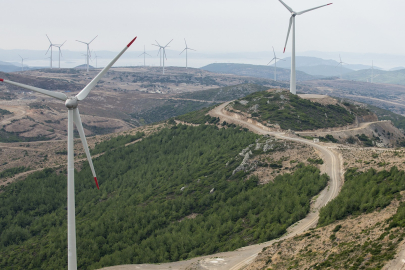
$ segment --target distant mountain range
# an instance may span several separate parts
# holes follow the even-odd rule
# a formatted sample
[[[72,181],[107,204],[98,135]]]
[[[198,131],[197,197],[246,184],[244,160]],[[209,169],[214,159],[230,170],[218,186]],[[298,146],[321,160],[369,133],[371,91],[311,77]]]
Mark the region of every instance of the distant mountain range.
[[[343,79],[350,80],[367,82],[371,82],[371,77],[373,77],[373,82],[376,83],[397,84],[401,85],[405,85],[405,69],[399,69],[391,71],[377,70],[372,71],[371,69],[366,69],[368,70],[361,70],[349,73],[343,75]]]
[[[200,69],[206,70],[212,72],[228,74],[233,74],[243,76],[257,77],[261,78],[272,79],[274,78],[274,66],[255,65],[245,64],[223,63],[214,63],[203,67]],[[281,68],[277,67],[277,80],[288,81],[290,80],[290,69]],[[301,71],[296,71],[297,81],[313,80],[322,77],[310,75]]]

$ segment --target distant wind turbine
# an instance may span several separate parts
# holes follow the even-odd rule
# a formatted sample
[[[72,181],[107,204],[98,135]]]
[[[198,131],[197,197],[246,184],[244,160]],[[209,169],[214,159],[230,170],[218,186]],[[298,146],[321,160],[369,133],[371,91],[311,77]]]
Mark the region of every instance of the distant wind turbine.
[[[273,52],[274,56],[272,60],[266,65],[268,65],[274,60],[275,62],[274,63],[275,67],[274,72],[274,81],[277,81],[277,74],[276,76],[277,70],[277,64],[276,66],[277,60],[286,61],[284,60],[276,57],[276,55],[274,49],[274,47],[271,48],[273,48]]]
[[[94,57],[96,60],[96,69],[97,67],[97,60],[99,56],[97,56],[97,55],[93,50],[93,52],[95,56]]]
[[[165,48],[171,43],[173,39],[171,41],[164,46],[162,46],[155,40],[157,44],[158,45],[154,44],[151,44],[158,47],[159,47],[158,56],[160,53],[161,60],[162,58],[163,60],[163,75],[165,70],[164,67],[164,61],[165,57],[167,61],[167,59],[165,51]],[[162,64],[162,60],[161,61],[161,66]]]
[[[19,55],[21,59],[22,62],[21,67],[22,72],[24,69],[23,70],[24,65],[23,62],[25,59],[29,59],[28,58],[24,58]]]
[[[146,55],[150,56],[152,55],[148,55],[150,54],[146,53],[145,48],[145,44],[144,46],[144,52],[137,57],[144,55],[144,66],[146,66],[145,62],[146,64],[145,59]]]
[[[61,49],[61,47],[65,44],[66,40],[65,42],[59,45],[53,45],[59,49],[59,69],[60,67],[60,59],[62,54]]]
[[[53,44],[47,35],[46,33],[46,35],[47,37],[50,43],[50,44],[47,51],[45,55],[47,54],[49,50],[51,50],[50,61],[50,67],[52,70],[52,59],[53,61],[52,56],[52,47],[56,45],[54,44]]]
[[[87,73],[89,70],[89,57],[91,57],[91,53],[89,48],[90,42],[91,44],[94,40],[95,39],[96,39],[98,35],[96,37],[91,40],[91,41],[87,43],[82,41],[77,40],[75,41],[83,43],[87,45]]]
[[[373,61],[372,59],[372,64],[371,71],[372,73],[371,77],[370,82],[373,83],[374,74],[374,70]]]
[[[197,51],[188,47],[185,39],[184,38],[185,43],[185,47],[186,46],[184,50],[178,55],[181,55],[185,50],[186,54],[186,70],[188,68],[187,59],[187,50],[190,50]]]
[[[68,270],[77,270],[76,238],[75,217],[75,204],[74,181],[74,145],[73,122],[75,124],[79,134],[97,187],[99,189],[98,183],[91,157],[84,131],[78,108],[78,103],[86,98],[90,91],[95,87],[97,83],[103,76],[130,46],[135,41],[136,37],[99,73],[99,74],[75,96],[71,97],[67,97],[64,93],[47,90],[19,83],[2,79],[0,77],[0,82],[2,82],[17,86],[44,94],[55,98],[64,101],[68,111],[68,139],[67,154],[68,158],[67,171],[67,201],[68,223]]]
[[[332,4],[333,3],[331,3],[313,8],[299,12],[296,12],[282,1],[283,0],[279,0],[284,6],[291,14],[287,36],[285,44],[284,51],[285,52],[291,28],[291,26],[293,27],[292,40],[292,46],[291,67],[291,71],[290,88],[290,92],[294,94],[296,94],[296,78],[295,57],[295,16],[300,15],[313,10]]]
[[[340,61],[336,67],[339,66],[340,66],[340,79],[342,79],[342,68],[343,64],[347,64],[343,62],[339,53],[339,57]]]

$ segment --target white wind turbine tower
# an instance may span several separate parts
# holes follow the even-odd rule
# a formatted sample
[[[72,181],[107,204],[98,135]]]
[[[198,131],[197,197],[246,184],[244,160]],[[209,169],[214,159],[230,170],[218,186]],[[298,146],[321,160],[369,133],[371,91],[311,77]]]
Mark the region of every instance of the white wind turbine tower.
[[[373,83],[374,74],[373,61],[372,59],[372,65],[371,69],[372,73],[370,82]]]
[[[94,57],[96,60],[96,69],[97,67],[97,61],[98,57],[96,53],[93,51],[93,52],[95,56]]]
[[[276,66],[277,60],[286,61],[284,60],[276,57],[276,55],[274,49],[274,47],[271,48],[273,48],[273,52],[274,56],[272,60],[266,65],[269,65],[274,59],[275,63],[274,61],[275,68],[274,73],[274,81],[277,81],[277,74],[276,76],[277,68],[277,64]]]
[[[188,68],[187,61],[187,50],[190,50],[197,51],[188,47],[185,39],[184,39],[186,47],[185,48],[179,55],[181,55],[185,50],[186,52],[186,70]]]
[[[75,216],[75,204],[74,181],[74,145],[73,124],[74,122],[78,131],[91,169],[97,188],[99,188],[97,179],[83,128],[78,108],[79,101],[84,100],[97,83],[103,76],[130,46],[135,41],[136,37],[99,73],[99,74],[75,96],[68,97],[63,93],[47,90],[3,79],[0,78],[0,82],[3,82],[41,93],[55,98],[64,101],[68,111],[68,139],[67,137],[68,144],[67,151],[68,159],[67,194],[68,228],[68,270],[77,270],[76,239]]]
[[[65,42],[59,45],[53,45],[58,48],[59,52],[59,69],[60,67],[60,59],[62,54],[61,51],[61,47],[65,44],[66,40]]]
[[[22,72],[24,70],[23,67],[23,62],[25,59],[29,59],[28,58],[24,58],[19,55],[21,59],[22,62],[21,67]]]
[[[164,73],[164,61],[165,57],[167,61],[167,59],[165,51],[165,48],[171,43],[173,39],[171,41],[164,46],[162,46],[155,40],[157,44],[156,46],[156,44],[152,44],[152,45],[159,47],[158,56],[160,53],[161,60],[162,58],[163,60],[163,75]],[[161,66],[162,64],[162,60],[161,61]]]
[[[145,44],[144,46],[144,52],[137,57],[139,57],[143,55],[144,55],[144,66],[146,66],[145,61],[145,59],[146,55],[150,56],[152,55],[148,55],[150,54],[146,53],[145,48]]]
[[[340,79],[342,79],[342,68],[343,64],[347,64],[343,62],[339,53],[339,57],[340,61],[336,67],[339,66],[340,66]]]
[[[333,3],[331,3],[313,8],[306,10],[298,12],[296,12],[282,1],[283,0],[279,0],[291,14],[288,31],[284,49],[284,53],[285,51],[288,40],[289,34],[291,29],[291,25],[293,27],[292,40],[292,46],[291,67],[291,71],[290,88],[290,92],[294,94],[296,94],[296,79],[295,58],[295,16],[300,15],[313,10],[332,4]]]
[[[45,55],[48,53],[49,49],[51,50],[50,61],[50,67],[52,70],[52,47],[56,45],[54,44],[52,44],[52,43],[48,36],[47,35],[46,33],[46,35],[50,43],[50,44],[47,51]]]
[[[91,40],[91,41],[87,43],[82,41],[77,40],[75,41],[83,43],[87,45],[87,73],[89,70],[89,58],[91,55],[89,47],[90,43],[91,43],[95,40],[93,39],[96,39],[98,35],[96,37]]]

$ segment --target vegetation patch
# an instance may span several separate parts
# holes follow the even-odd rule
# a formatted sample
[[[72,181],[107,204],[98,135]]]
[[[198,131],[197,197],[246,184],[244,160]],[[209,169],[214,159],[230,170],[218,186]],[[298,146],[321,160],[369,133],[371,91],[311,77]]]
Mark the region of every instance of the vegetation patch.
[[[94,155],[123,146],[128,143],[133,142],[145,136],[145,132],[138,132],[134,135],[120,135],[109,140],[106,140],[96,144],[96,146],[91,150],[91,154]]]
[[[176,116],[181,115],[194,111],[199,110],[202,108],[213,105],[211,103],[194,101],[186,100],[167,100],[162,104],[149,110],[138,113],[131,114],[132,117],[138,119],[139,122],[143,124],[148,124],[157,122],[171,118]]]
[[[299,96],[292,94],[287,91],[273,90],[274,91],[257,92],[249,95],[233,103],[233,110],[240,111],[249,114],[261,122],[268,126],[278,125],[285,130],[289,129],[298,131],[343,126],[353,123],[356,117],[342,106],[338,105],[323,105],[319,103],[300,98]]]
[[[229,86],[213,89],[192,92],[184,93],[177,96],[183,98],[203,100],[208,101],[219,102],[223,102],[232,100],[244,97],[249,94],[256,92],[268,90],[270,87],[261,85],[256,84],[238,84],[240,85]]]
[[[404,171],[399,171],[396,167],[392,167],[390,171],[382,170],[384,171],[377,172],[372,168],[365,172],[358,172],[356,168],[348,169],[345,175],[345,182],[339,195],[320,210],[319,226],[324,226],[336,221],[344,218],[350,215],[358,215],[364,213],[368,213],[376,209],[386,207],[399,192],[405,189],[405,176]]]
[[[20,173],[27,171],[29,171],[31,168],[23,166],[19,166],[21,167],[16,167],[7,169],[1,172],[0,173],[0,178],[12,177],[17,174]]]
[[[194,124],[201,124],[210,123],[215,124],[219,122],[219,118],[213,117],[212,117],[207,113],[211,110],[216,106],[209,106],[211,107],[204,108],[200,110],[195,111],[179,116],[175,117],[175,119],[181,121]]]
[[[13,113],[7,110],[1,109],[0,110],[0,117],[6,115],[12,114]]]

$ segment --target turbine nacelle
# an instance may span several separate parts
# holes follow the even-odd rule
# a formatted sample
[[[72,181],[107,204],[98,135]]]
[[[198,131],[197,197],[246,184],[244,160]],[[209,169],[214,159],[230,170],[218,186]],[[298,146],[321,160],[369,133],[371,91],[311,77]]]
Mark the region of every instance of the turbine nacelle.
[[[76,97],[70,97],[72,98],[68,98],[65,103],[65,106],[69,109],[74,109],[78,107],[78,101]]]

